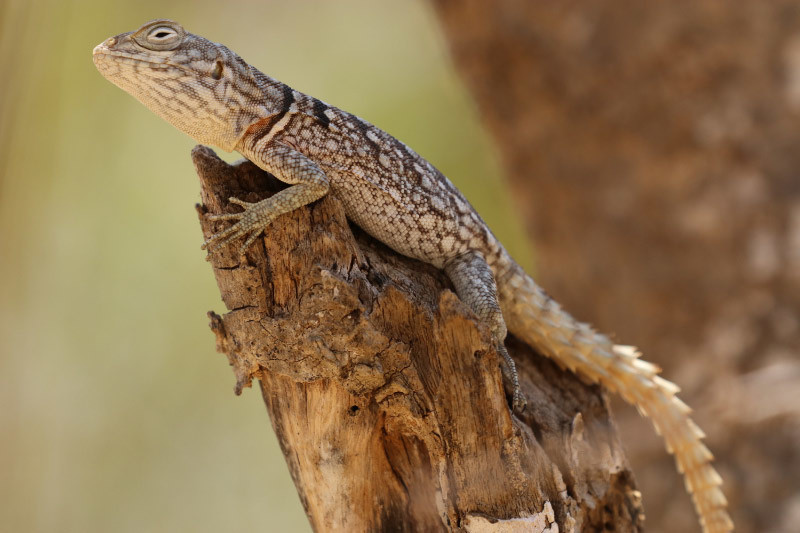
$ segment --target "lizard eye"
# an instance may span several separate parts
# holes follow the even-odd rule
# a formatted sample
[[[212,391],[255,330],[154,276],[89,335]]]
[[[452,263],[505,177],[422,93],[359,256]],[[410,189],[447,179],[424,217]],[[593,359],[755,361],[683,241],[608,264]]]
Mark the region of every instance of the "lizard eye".
[[[152,50],[171,50],[177,47],[181,42],[185,34],[184,30],[178,25],[169,21],[164,20],[151,23],[144,26],[133,35],[133,39],[140,45],[145,48]]]
[[[161,45],[171,43],[178,39],[178,33],[171,28],[164,26],[159,26],[149,31],[146,37],[147,41],[152,44]]]
[[[218,60],[215,64],[213,69],[211,73],[211,77],[216,80],[217,80],[221,79],[223,72],[223,64],[222,62]]]

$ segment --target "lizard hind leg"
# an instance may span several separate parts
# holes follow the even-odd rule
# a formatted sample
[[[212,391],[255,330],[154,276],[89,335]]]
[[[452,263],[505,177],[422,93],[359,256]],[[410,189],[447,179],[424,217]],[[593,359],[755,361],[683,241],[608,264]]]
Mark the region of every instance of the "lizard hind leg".
[[[456,257],[445,264],[444,269],[454,286],[457,294],[462,301],[469,306],[482,323],[486,324],[489,328],[498,353],[502,356],[507,368],[507,379],[510,380],[513,393],[513,410],[519,414],[524,410],[526,403],[520,389],[517,369],[504,344],[507,333],[507,329],[498,300],[496,284],[491,270],[483,256],[479,252],[472,251]]]

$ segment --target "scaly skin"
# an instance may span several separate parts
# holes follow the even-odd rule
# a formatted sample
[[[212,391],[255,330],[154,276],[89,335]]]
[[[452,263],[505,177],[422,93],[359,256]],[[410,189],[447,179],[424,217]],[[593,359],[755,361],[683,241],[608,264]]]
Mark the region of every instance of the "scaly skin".
[[[94,49],[94,63],[104,76],[195,140],[238,152],[292,186],[263,201],[251,204],[234,198],[230,201],[245,208],[241,213],[210,215],[210,219],[235,222],[202,244],[210,251],[244,237],[240,252],[244,252],[276,217],[332,193],[343,203],[348,219],[398,252],[444,269],[461,298],[488,327],[507,366],[514,392],[513,407],[518,412],[525,408],[514,363],[503,346],[507,329],[565,367],[616,392],[650,418],[675,456],[706,533],[732,531],[719,476],[710,464],[712,455],[701,442],[703,432],[688,418],[689,408],[675,396],[678,387],[658,376],[658,367],[640,360],[635,348],[617,345],[567,314],[514,262],[469,203],[444,175],[402,142],[364,120],[297,91],[253,68],[226,47],[189,33],[172,21],[157,19],[137,30],[110,38]]]

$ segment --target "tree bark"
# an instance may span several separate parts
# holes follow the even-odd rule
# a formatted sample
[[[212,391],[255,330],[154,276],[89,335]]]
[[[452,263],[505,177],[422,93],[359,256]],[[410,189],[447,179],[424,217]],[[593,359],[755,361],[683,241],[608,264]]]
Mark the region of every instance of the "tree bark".
[[[347,223],[340,203],[332,196],[283,216],[274,222],[240,262],[237,242],[211,254],[211,262],[228,314],[209,313],[219,352],[226,353],[235,374],[237,395],[256,378],[307,516],[315,531],[556,531],[615,530],[640,531],[639,497],[619,443],[602,389],[584,384],[511,337],[508,350],[517,362],[528,407],[522,417],[511,416],[501,376],[499,359],[487,331],[455,295],[443,273],[428,265],[401,256]],[[228,197],[257,202],[286,186],[248,161],[227,165],[207,147],[196,147],[192,154],[202,187],[201,225],[206,238],[228,223],[209,223],[202,214],[234,211]]]
[[[726,3],[712,0],[584,2],[464,1],[433,0],[456,62],[493,134],[528,225],[538,260],[537,280],[575,315],[615,334],[621,343],[637,345],[684,389],[683,399],[697,410],[696,419],[709,435],[738,531],[797,531],[800,487],[800,320],[800,148],[800,6],[789,0]],[[690,522],[689,498],[681,496],[681,481],[658,439],[628,411],[620,416],[633,438],[624,439],[641,484],[650,531],[687,531],[697,528]]]

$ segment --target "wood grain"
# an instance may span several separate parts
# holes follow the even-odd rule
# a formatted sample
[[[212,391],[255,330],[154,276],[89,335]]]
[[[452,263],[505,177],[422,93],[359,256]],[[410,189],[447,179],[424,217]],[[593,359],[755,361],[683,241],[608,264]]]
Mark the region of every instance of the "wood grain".
[[[555,522],[561,532],[611,528],[616,531],[640,531],[643,518],[639,496],[618,439],[605,396],[598,387],[586,385],[511,337],[508,350],[517,362],[528,407],[520,419],[510,413],[497,354],[486,331],[454,293],[445,275],[431,266],[400,256],[349,224],[337,199],[331,196],[278,218],[240,262],[234,245],[212,255],[211,261],[227,314],[209,313],[219,352],[227,355],[234,372],[237,394],[257,379],[268,411],[305,510],[315,531],[547,531]],[[202,214],[232,212],[228,197],[257,202],[281,189],[284,185],[246,160],[228,166],[207,147],[198,146],[191,152],[202,186],[201,227],[206,238],[225,224],[207,222]]]

